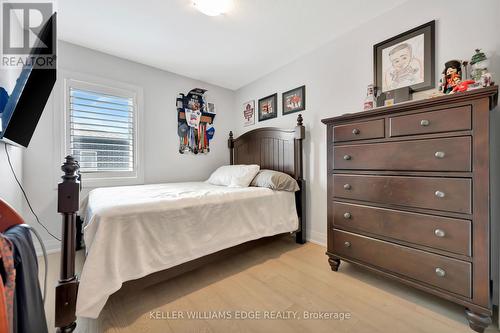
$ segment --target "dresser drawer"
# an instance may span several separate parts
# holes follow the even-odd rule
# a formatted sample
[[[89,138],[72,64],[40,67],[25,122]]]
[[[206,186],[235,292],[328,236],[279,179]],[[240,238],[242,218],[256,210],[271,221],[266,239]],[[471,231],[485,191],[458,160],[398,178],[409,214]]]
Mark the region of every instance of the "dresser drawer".
[[[412,177],[396,176],[343,175],[335,174],[334,179],[333,191],[335,197],[380,203],[439,210],[461,213],[471,213],[471,180],[463,178]]]
[[[411,115],[399,116],[389,118],[390,128],[390,136],[392,137],[408,135],[412,135],[432,133],[447,132],[471,129],[471,106],[463,106],[460,107],[437,111],[414,114]]]
[[[332,246],[333,253],[343,257],[354,259],[383,270],[396,273],[403,276],[470,298],[471,296],[471,264],[466,262],[427,252],[406,247],[391,243],[338,230],[334,230]]]
[[[470,256],[471,254],[471,222],[466,220],[442,217],[430,215],[406,212],[381,208],[337,202],[333,202],[333,208],[334,212],[333,217],[333,226],[355,231],[357,230],[391,238],[455,253]]]
[[[333,164],[334,169],[371,170],[394,170],[417,171],[449,171],[466,172],[471,171],[471,137],[448,138],[383,143],[339,146],[335,146],[333,150],[334,155]]]
[[[368,139],[383,138],[385,137],[385,130],[384,119],[380,119],[378,120],[368,121],[356,123],[352,123],[343,125],[334,126],[333,130],[334,142]]]

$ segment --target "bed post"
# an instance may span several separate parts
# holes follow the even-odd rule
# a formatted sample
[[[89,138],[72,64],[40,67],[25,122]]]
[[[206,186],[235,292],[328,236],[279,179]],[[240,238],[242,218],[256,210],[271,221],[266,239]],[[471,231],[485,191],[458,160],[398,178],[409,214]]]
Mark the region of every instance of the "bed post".
[[[229,133],[228,146],[230,153],[230,165],[233,165],[234,163],[234,146],[233,133],[231,130]]]
[[[78,177],[79,166],[77,161],[71,156],[67,156],[65,162],[61,168],[64,173],[62,177],[63,181],[58,186],[58,212],[62,214],[61,268],[60,271],[59,283],[56,288],[55,307],[55,324],[58,333],[69,333],[74,331],[76,327],[76,303],[78,287],[79,282],[75,274],[76,223],[76,214],[79,208],[79,182]]]
[[[299,218],[299,229],[295,235],[297,244],[304,244],[306,241],[306,183],[303,177],[303,140],[305,137],[305,128],[303,125],[303,119],[300,113],[297,118],[297,125],[295,128],[294,147],[295,151],[295,158],[294,162],[295,166],[295,177],[299,185],[300,190],[296,192],[296,199],[297,211]]]

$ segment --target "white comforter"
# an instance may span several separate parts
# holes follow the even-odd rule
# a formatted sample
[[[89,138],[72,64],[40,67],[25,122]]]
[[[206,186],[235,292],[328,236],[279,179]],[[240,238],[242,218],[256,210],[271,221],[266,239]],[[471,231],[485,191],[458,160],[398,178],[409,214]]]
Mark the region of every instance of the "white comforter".
[[[200,182],[191,182],[93,189],[82,204],[80,211],[85,219],[84,237],[87,248],[87,255],[81,276],[77,302],[77,316],[97,318],[109,296],[120,288],[123,282],[143,277],[148,275],[232,246],[263,237],[296,230],[298,226],[298,220],[293,193],[273,191],[269,189],[253,187],[243,188],[232,188]]]

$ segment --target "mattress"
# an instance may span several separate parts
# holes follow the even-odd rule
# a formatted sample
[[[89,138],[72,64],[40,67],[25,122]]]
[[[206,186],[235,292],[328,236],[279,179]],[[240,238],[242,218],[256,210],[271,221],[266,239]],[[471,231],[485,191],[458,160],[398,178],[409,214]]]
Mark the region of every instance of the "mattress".
[[[80,317],[97,318],[110,295],[120,289],[123,282],[139,278],[251,240],[283,233],[295,231],[298,227],[298,218],[296,210],[294,193],[279,191],[256,187],[238,188],[211,185],[205,182],[190,182],[104,188],[92,190],[82,203],[80,213],[84,219],[84,237],[87,255],[80,279],[76,313]]]

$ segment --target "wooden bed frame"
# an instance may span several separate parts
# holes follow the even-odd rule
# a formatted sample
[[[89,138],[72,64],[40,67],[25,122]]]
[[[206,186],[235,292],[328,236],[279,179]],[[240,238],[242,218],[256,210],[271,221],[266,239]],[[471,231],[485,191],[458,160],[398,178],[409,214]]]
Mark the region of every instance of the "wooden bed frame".
[[[305,181],[303,177],[303,141],[305,137],[302,115],[298,114],[296,127],[292,130],[268,127],[256,129],[243,134],[237,138],[233,138],[233,132],[229,134],[228,145],[230,152],[230,164],[258,164],[263,169],[269,169],[283,172],[288,174],[298,181],[300,189],[296,194],[296,206],[299,219],[299,228],[294,234],[296,243],[305,244],[306,220],[306,200]],[[61,168],[64,174],[58,188],[58,212],[62,214],[61,270],[58,284],[56,288],[55,307],[55,324],[58,332],[73,332],[76,327],[76,303],[78,287],[78,279],[75,273],[75,260],[78,212],[79,206],[80,176],[78,163],[72,156],[67,156],[65,162]],[[122,290],[130,288],[143,288],[161,282],[225,257],[231,256],[277,236],[273,236],[244,243],[179,265],[159,272],[154,273],[142,278],[124,283]]]

